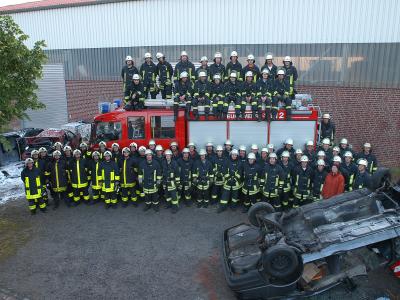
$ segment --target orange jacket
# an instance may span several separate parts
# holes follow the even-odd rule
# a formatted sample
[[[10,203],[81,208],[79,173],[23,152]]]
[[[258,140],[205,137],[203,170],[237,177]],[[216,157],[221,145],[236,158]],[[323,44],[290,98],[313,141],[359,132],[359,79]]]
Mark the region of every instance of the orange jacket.
[[[345,180],[342,174],[339,172],[335,174],[331,172],[326,176],[322,192],[323,199],[327,199],[340,194],[344,192]]]

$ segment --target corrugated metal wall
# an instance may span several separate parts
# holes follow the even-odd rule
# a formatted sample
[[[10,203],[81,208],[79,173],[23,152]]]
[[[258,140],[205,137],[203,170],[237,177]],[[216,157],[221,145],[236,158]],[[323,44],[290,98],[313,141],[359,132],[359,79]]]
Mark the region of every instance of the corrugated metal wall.
[[[41,80],[38,80],[38,89],[37,94],[40,101],[46,105],[46,109],[33,111],[29,110],[27,113],[31,120],[23,120],[22,127],[54,128],[59,128],[59,126],[68,122],[68,118],[66,94],[64,71],[63,64],[48,64],[43,66],[43,76]]]

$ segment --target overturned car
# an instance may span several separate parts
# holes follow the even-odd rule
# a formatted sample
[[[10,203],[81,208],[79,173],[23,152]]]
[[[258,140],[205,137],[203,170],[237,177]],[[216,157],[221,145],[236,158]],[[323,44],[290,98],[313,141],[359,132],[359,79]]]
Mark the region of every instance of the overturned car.
[[[273,207],[267,203],[258,203],[250,208],[248,214],[249,224],[240,224],[224,231],[222,250],[223,264],[227,283],[240,299],[276,299],[284,297],[301,297],[315,295],[344,282],[350,281],[357,276],[366,275],[366,266],[356,253],[361,250],[375,254],[384,262],[389,263],[400,259],[400,186],[398,181],[394,183],[388,169],[382,169],[373,175],[369,189],[363,189],[343,194],[330,199],[312,203],[286,212],[275,212]]]

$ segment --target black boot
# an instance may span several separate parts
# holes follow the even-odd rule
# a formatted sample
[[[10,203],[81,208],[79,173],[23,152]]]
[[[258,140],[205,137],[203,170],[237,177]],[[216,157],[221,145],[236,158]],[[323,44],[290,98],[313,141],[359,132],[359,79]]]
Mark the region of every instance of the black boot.
[[[30,211],[31,215],[36,215],[36,209],[34,209]]]
[[[147,211],[151,208],[151,204],[145,204],[144,209],[143,207],[143,211]]]
[[[172,204],[172,208],[171,212],[174,214],[178,212],[179,208],[178,204],[174,204],[173,206]]]
[[[159,210],[159,204],[153,204],[152,207],[153,205],[153,210],[156,212],[160,211]]]
[[[201,208],[202,206],[202,202],[201,201],[197,201],[197,208]]]
[[[106,203],[105,205],[105,209],[109,209],[111,205],[109,204],[111,203]]]
[[[122,203],[122,207],[125,208],[128,206],[128,202],[127,201],[123,201]]]
[[[113,203],[112,206],[113,209],[117,209],[117,203]]]
[[[248,206],[244,205],[242,208],[242,213],[247,213],[250,206]]]
[[[187,207],[193,206],[192,205],[192,200],[185,200],[184,202]]]
[[[237,211],[236,210],[238,206],[238,204],[234,202],[233,202],[230,207],[233,211]]]
[[[203,203],[203,207],[206,208],[208,207],[209,202],[204,201]]]
[[[227,206],[226,204],[220,204],[218,208],[217,213],[221,213],[226,210]]]
[[[46,209],[47,210],[45,206],[44,208],[40,208],[40,210],[42,213],[46,213]]]
[[[171,208],[172,206],[171,201],[166,201],[164,208],[167,209]]]

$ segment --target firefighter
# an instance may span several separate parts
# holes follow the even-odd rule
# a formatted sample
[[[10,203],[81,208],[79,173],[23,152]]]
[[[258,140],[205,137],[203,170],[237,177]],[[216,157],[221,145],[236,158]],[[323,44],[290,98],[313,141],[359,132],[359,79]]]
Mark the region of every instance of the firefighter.
[[[66,204],[69,208],[71,206],[73,199],[73,191],[70,180],[69,175],[69,168],[73,161],[74,160],[71,147],[67,145],[67,146],[64,147],[64,156],[61,158],[66,162],[67,166],[68,184],[67,183],[66,198],[67,196],[66,202]]]
[[[273,62],[273,55],[271,54],[267,54],[266,57],[265,63],[261,68],[261,72],[263,72],[263,70],[268,70],[268,72],[270,76],[270,79],[271,77],[273,81],[274,80],[277,74],[277,67]]]
[[[316,161],[320,160],[324,160],[325,164],[325,167],[328,167],[328,160],[327,160],[325,152],[323,150],[319,150],[321,151],[318,151],[316,158]],[[315,163],[315,167],[317,166]]]
[[[377,166],[378,168],[376,156],[375,155],[370,152],[372,152],[370,143],[364,143],[363,147],[362,148],[362,152],[358,153],[357,155],[357,159],[365,159],[368,163],[368,168],[367,170],[371,175],[377,171]]]
[[[102,189],[101,180],[101,174],[99,173],[100,167],[100,154],[97,150],[92,153],[92,158],[89,162],[88,167],[89,175],[88,179],[90,180],[92,192],[92,199],[91,204],[95,204],[99,201],[102,196],[101,189]]]
[[[156,155],[156,144],[155,140],[151,139],[148,144],[148,149],[150,149],[154,155],[155,153]]]
[[[295,150],[294,163],[297,165],[301,165],[301,159],[303,155],[303,151],[301,149],[297,149]]]
[[[68,165],[72,160],[73,158],[72,152],[72,148],[70,146],[66,145],[67,146],[64,146],[63,150],[63,154],[62,159],[66,161]]]
[[[268,153],[274,153],[275,151],[275,149],[274,144],[269,144],[267,145]]]
[[[350,151],[354,156],[354,154],[349,144],[348,145],[348,140],[346,138],[342,138],[340,141],[339,148],[340,146],[340,151],[339,155],[342,157],[344,157],[345,152]]]
[[[158,90],[156,82],[157,71],[157,67],[153,62],[151,53],[145,53],[144,58],[145,62],[141,65],[140,70],[140,74],[144,88],[144,96],[147,100],[150,92],[151,98],[152,99],[156,99],[156,96],[158,92]]]
[[[336,132],[335,124],[332,122],[330,114],[326,113],[324,113],[322,117],[321,127],[320,136],[320,140],[326,139],[327,137],[330,141],[334,141],[335,139],[335,130]]]
[[[207,142],[205,146],[206,152],[206,157],[212,164],[215,157],[214,146],[212,142]]]
[[[363,159],[359,159],[358,162],[358,170],[355,176],[353,186],[353,190],[361,189],[367,187],[371,181],[371,177],[369,173],[367,172],[368,164],[367,160]]]
[[[239,153],[237,149],[233,149],[230,153],[230,157],[227,162],[222,194],[219,207],[216,213],[222,213],[227,207],[230,200],[231,202],[231,209],[236,210],[238,205],[239,199],[239,192],[242,184],[241,179],[242,179],[243,167],[241,161],[238,159]]]
[[[83,197],[84,203],[89,204],[88,180],[88,167],[85,159],[81,158],[81,152],[79,149],[75,149],[73,152],[74,159],[69,167],[69,174],[73,192],[73,206],[78,206],[81,202],[81,197]]]
[[[233,72],[237,74],[237,79],[238,81],[242,81],[241,75],[242,73],[242,66],[238,60],[238,54],[236,51],[232,51],[230,57],[230,61],[227,65],[225,71],[225,81],[227,81]]]
[[[112,160],[118,165],[119,162],[122,158],[122,156],[120,152],[120,147],[118,143],[113,143],[111,149],[112,156]]]
[[[131,56],[127,55],[125,61],[125,66],[122,68],[121,75],[123,81],[124,101],[128,103],[130,96],[130,88],[132,84],[133,75],[135,74],[139,74],[139,73],[138,69],[134,66],[134,62]]]
[[[212,162],[206,158],[206,154],[207,154],[205,149],[201,149],[199,153],[200,159],[194,162],[193,171],[193,184],[196,188],[197,206],[198,208],[203,207],[208,207],[210,195],[210,187],[214,180],[213,167]]]
[[[228,103],[225,104],[225,100],[224,85],[222,82],[220,74],[215,74],[213,77],[213,81],[211,84],[211,97],[213,112],[214,117],[218,119],[223,119],[227,117],[224,113],[224,106],[228,107]]]
[[[231,152],[233,148],[233,144],[232,144],[231,140],[226,140],[224,144],[224,156],[229,159],[231,156],[230,157],[230,152]]]
[[[322,146],[320,147],[320,151],[324,151],[324,152],[326,156],[325,162],[326,161],[330,162],[333,157],[333,152],[330,146],[331,142],[330,142],[329,138],[324,138],[322,141]]]
[[[87,144],[85,142],[81,142],[83,143],[80,143],[80,147],[79,147],[81,151],[82,155],[82,159],[83,158],[87,160],[90,160],[92,157],[92,152],[89,150],[87,149],[89,148]]]
[[[180,58],[180,61],[176,64],[174,74],[175,82],[175,86],[177,83],[181,78],[181,74],[186,71],[186,75],[189,79],[189,81],[193,83],[195,79],[195,67],[192,62],[189,61],[187,52],[182,50]]]
[[[116,210],[117,206],[117,197],[119,185],[119,181],[120,179],[118,167],[116,162],[112,158],[112,154],[110,151],[106,151],[104,155],[104,160],[101,162],[98,175],[100,176],[102,185],[102,194],[104,199],[105,205],[106,210],[111,207]]]
[[[247,150],[245,145],[240,145],[239,148],[239,159],[241,162],[243,166],[247,161]]]
[[[327,172],[325,166],[325,161],[323,160],[318,160],[317,163],[317,167],[314,171],[312,175],[312,198],[314,202],[322,199],[322,192],[325,179],[328,173]]]
[[[252,144],[251,147],[251,153],[253,153],[254,154],[256,158],[256,162],[258,162],[260,159],[259,148],[257,144]]]
[[[143,189],[143,191],[145,202],[145,206],[143,210],[146,211],[153,207],[153,210],[157,212],[159,211],[159,205],[158,190],[161,185],[161,181],[162,177],[161,168],[157,161],[153,160],[153,152],[148,148],[145,153],[146,160],[141,163],[139,167],[139,173],[138,177],[139,187]]]
[[[41,179],[40,169],[34,167],[34,162],[32,158],[27,158],[25,161],[25,167],[21,173],[21,180],[23,181],[24,185],[26,198],[28,202],[30,211],[33,216],[36,212],[37,206],[39,206],[39,208],[42,212],[46,212],[46,204],[42,196],[43,185]]]
[[[61,142],[55,142],[53,146],[53,150],[56,151],[60,151],[61,155],[62,154],[63,148],[63,146]]]
[[[235,106],[235,110],[236,118],[238,121],[240,118],[241,112],[242,98],[243,88],[242,83],[237,80],[237,72],[233,71],[230,75],[228,80],[224,85],[225,95],[225,99],[223,113],[226,118],[227,115],[229,106],[231,102],[233,102]]]
[[[46,180],[46,172],[47,166],[50,162],[50,161],[47,150],[45,147],[40,147],[38,153],[38,157],[36,160],[34,157],[34,165],[40,170],[41,178],[41,182],[43,186],[42,189],[42,197],[47,206],[48,204],[49,206],[48,199],[48,194]]]
[[[258,67],[255,63],[255,58],[253,54],[249,54],[247,58],[247,63],[248,63],[242,70],[242,77],[245,78],[246,74],[250,71],[251,71],[253,75],[253,80],[255,84],[260,77],[260,71]]]
[[[189,117],[189,113],[190,113],[192,89],[193,89],[192,84],[188,77],[189,77],[188,72],[184,71],[180,73],[180,79],[175,84],[174,110],[174,121],[176,121],[178,116],[179,107],[180,103],[185,105],[185,116],[188,121]]]
[[[348,151],[344,154],[344,158],[345,162],[341,165],[344,170],[346,171],[347,175],[347,177],[345,181],[345,190],[348,191],[352,191],[353,186],[354,178],[357,172],[357,166],[353,161],[353,154],[349,151]]]
[[[107,150],[107,146],[106,142],[102,141],[100,141],[99,144],[99,150],[100,156],[100,160],[103,160],[104,158],[104,154]]]
[[[256,157],[254,153],[249,153],[247,162],[243,166],[243,184],[242,188],[243,204],[244,204],[242,212],[245,213],[247,212],[251,204],[255,204],[257,201],[257,195],[259,191],[261,172],[259,166],[256,162]]]
[[[68,182],[67,169],[67,164],[65,160],[61,160],[61,153],[58,149],[53,152],[53,161],[50,162],[47,167],[48,176],[48,180],[49,180],[54,202],[54,210],[59,207],[60,200],[67,202],[66,194]]]
[[[215,75],[218,74],[221,76],[221,80],[223,80],[223,77],[225,73],[225,67],[222,63],[222,55],[220,52],[216,52],[214,55],[214,60],[213,58],[214,63],[211,65],[209,69],[210,73],[210,78],[214,78]]]
[[[165,159],[163,160],[161,165],[163,177],[162,182],[166,200],[168,204],[168,208],[172,206],[172,213],[176,213],[179,209],[179,205],[178,190],[182,190],[180,179],[180,172],[178,163],[172,159],[173,154],[171,150],[167,149],[165,152]]]
[[[221,199],[222,192],[225,178],[225,176],[227,173],[227,159],[225,155],[224,157],[224,149],[222,145],[218,145],[216,148],[216,154],[212,162],[213,163],[213,167],[214,181],[213,183],[211,195],[212,203],[216,203],[217,199]]]
[[[261,153],[259,161],[257,163],[259,164],[261,169],[263,169],[266,164],[269,164],[269,152],[267,148],[262,148],[261,151]]]
[[[295,167],[293,171],[292,182],[294,200],[293,201],[293,208],[296,208],[306,203],[309,199],[311,195],[312,181],[311,182],[312,176],[312,168],[308,164],[309,160],[307,156],[303,155],[301,159],[301,164]]]
[[[244,120],[245,116],[246,105],[250,105],[252,110],[252,118],[255,119],[258,112],[258,105],[257,94],[258,96],[257,86],[255,82],[254,81],[254,75],[251,71],[247,71],[245,75],[245,80],[243,86],[243,90],[241,108],[241,115]]]
[[[281,157],[281,155],[283,152],[284,151],[288,151],[290,155],[290,158],[293,159],[295,155],[295,151],[293,147],[293,139],[289,138],[285,140],[284,145],[282,148],[278,149],[276,153],[277,153],[278,157]]]
[[[332,158],[330,163],[333,163],[331,162],[335,160],[333,159],[337,156],[340,157],[340,148],[338,146],[334,146],[332,149]]]
[[[189,150],[189,156],[192,160],[196,161],[195,160],[199,159],[199,156],[196,150],[196,147],[194,143],[193,142],[189,142],[187,146],[187,147]]]
[[[278,102],[282,102],[286,110],[286,116],[287,120],[291,120],[291,112],[292,100],[290,97],[290,86],[288,81],[285,77],[285,71],[280,69],[277,73],[277,77],[274,82],[274,91],[275,89],[272,105],[272,117],[275,121],[278,110]]]
[[[272,97],[274,93],[274,82],[271,78],[268,68],[264,68],[261,73],[262,73],[262,77],[257,81],[258,113],[258,121],[261,121],[262,113],[262,106],[264,103],[265,107],[265,118],[266,122],[271,120]]]
[[[314,148],[314,142],[310,140],[306,143],[305,147],[304,154],[305,155],[309,158],[310,163],[312,163],[314,162],[316,158],[316,154]]]
[[[282,168],[284,181],[281,193],[280,192],[280,197],[282,205],[283,210],[287,210],[289,207],[290,209],[289,204],[292,204],[293,200],[292,198],[291,191],[292,173],[295,166],[291,160],[290,162],[290,153],[287,151],[283,151],[281,155],[280,165]]]
[[[138,147],[137,143],[133,142],[131,143],[130,143],[129,147],[130,153],[130,157],[137,158],[139,155],[138,150],[137,152]]]
[[[277,157],[276,153],[271,153],[268,158],[268,162],[261,168],[260,189],[262,195],[263,201],[270,203],[274,207],[276,211],[282,210],[282,205],[280,195],[282,191],[285,179],[285,174],[281,166],[277,162]]]
[[[193,114],[196,120],[200,119],[199,118],[199,116],[198,107],[199,105],[204,106],[205,119],[208,120],[210,109],[210,96],[211,88],[210,84],[207,80],[207,76],[206,72],[202,71],[198,73],[199,79],[195,82],[193,90],[193,99],[192,104]]]
[[[289,83],[289,87],[290,87],[289,91],[289,95],[290,99],[294,99],[296,93],[295,86],[295,81],[296,83],[298,77],[297,70],[293,65],[292,61],[290,56],[285,56],[284,60],[283,61],[283,69],[285,72],[286,77]]]
[[[129,96],[127,100],[126,102],[125,100],[125,110],[131,111],[134,110],[139,110],[144,109],[145,93],[144,86],[140,79],[140,78],[139,74],[134,74],[132,78],[133,83],[132,84],[129,89]]]
[[[159,79],[159,88],[161,92],[162,98],[163,99],[172,99],[172,88],[173,74],[173,70],[172,65],[168,62],[166,60],[164,54],[163,54],[159,52],[156,56],[158,63],[156,67],[156,71],[158,75]]]
[[[213,78],[210,75],[210,70],[208,66],[208,58],[206,56],[202,56],[204,57],[201,57],[200,62],[201,65],[196,69],[196,79],[199,79],[200,77],[199,73],[202,72],[204,72],[206,77],[207,82],[210,78]]]
[[[178,191],[180,198],[186,200],[184,201],[185,205],[190,206],[191,204],[192,185],[191,183],[192,177],[192,173],[194,160],[190,158],[190,151],[187,147],[182,150],[182,157],[181,157],[177,160],[180,172],[179,176],[181,180],[181,184],[182,185],[178,186]]]
[[[136,159],[131,157],[130,156],[130,151],[128,147],[124,147],[122,151],[123,158],[119,161],[118,166],[120,177],[120,188],[122,204],[123,207],[127,207],[130,199],[132,205],[137,206],[136,180],[136,174],[135,169],[137,169],[136,165]]]
[[[174,160],[178,160],[181,156],[181,152],[180,154],[178,143],[175,141],[174,141],[170,143],[170,149],[172,152],[173,157],[172,155],[172,157]]]

